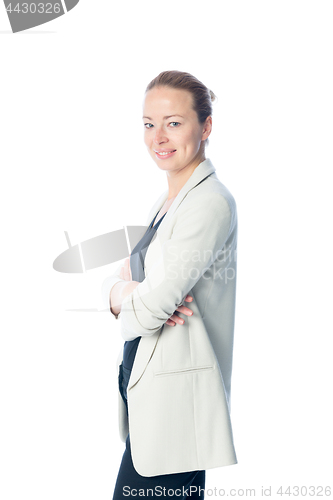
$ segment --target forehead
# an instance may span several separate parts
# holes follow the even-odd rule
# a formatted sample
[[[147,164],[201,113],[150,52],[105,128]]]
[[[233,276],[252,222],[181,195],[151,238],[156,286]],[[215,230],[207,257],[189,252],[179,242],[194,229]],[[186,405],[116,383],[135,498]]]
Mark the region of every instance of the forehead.
[[[194,112],[193,107],[193,100],[192,95],[189,91],[181,89],[176,89],[165,87],[155,87],[146,93],[143,104],[143,108],[146,115],[150,109],[150,112],[160,115],[169,115],[177,113],[181,114],[188,113],[190,114]]]

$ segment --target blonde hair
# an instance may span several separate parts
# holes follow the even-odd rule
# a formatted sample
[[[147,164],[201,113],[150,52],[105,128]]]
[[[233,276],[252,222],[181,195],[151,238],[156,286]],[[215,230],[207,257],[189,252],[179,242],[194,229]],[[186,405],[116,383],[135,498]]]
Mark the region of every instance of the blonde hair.
[[[186,90],[192,94],[193,98],[193,105],[198,117],[199,123],[204,123],[207,117],[212,115],[212,102],[216,100],[216,95],[194,76],[189,73],[173,70],[175,71],[165,71],[161,73],[149,83],[146,89],[146,93],[153,88],[159,86],[164,86],[179,89]]]

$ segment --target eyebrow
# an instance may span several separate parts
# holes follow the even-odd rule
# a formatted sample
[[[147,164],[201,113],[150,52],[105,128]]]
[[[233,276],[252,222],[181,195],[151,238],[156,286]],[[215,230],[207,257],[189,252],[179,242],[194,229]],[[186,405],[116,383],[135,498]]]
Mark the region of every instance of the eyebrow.
[[[181,115],[175,114],[167,116],[166,115],[163,119],[165,120],[175,116],[180,116],[178,117],[185,118]],[[149,117],[145,116],[143,116],[143,119],[147,119],[153,121],[153,119]]]

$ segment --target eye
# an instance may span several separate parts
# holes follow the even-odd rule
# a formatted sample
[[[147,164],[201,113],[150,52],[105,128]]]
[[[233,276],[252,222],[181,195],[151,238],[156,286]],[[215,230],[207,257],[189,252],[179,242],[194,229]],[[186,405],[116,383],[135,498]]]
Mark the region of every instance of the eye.
[[[170,122],[170,124],[172,127],[173,128],[178,126],[179,125],[181,124],[178,122],[173,121],[175,122]]]
[[[153,127],[154,126],[150,123],[145,123],[144,126],[145,128],[149,129]]]

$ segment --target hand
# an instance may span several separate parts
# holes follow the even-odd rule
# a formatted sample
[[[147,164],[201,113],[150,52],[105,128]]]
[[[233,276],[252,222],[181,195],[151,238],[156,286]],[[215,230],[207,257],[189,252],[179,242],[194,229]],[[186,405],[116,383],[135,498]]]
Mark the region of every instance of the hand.
[[[121,311],[121,306],[123,301],[125,297],[131,293],[141,282],[125,280],[124,281],[118,282],[111,288],[110,295],[110,309],[113,315],[118,315]]]
[[[127,259],[126,257],[124,264],[121,269],[120,272],[120,278],[127,281],[132,281],[132,278],[130,264],[130,257],[128,257]]]
[[[121,306],[122,302],[126,296],[130,293],[137,287],[140,282],[132,281],[132,277],[130,265],[130,257],[125,259],[125,260],[123,265],[120,270],[119,277],[125,281],[116,283],[112,288],[110,292],[109,300],[110,304],[110,309],[113,315],[118,315],[121,310]]]
[[[183,324],[185,323],[184,319],[180,318],[177,314],[173,314],[166,322],[165,324],[172,326],[175,326],[177,322],[177,324]],[[181,304],[174,312],[178,311],[188,316],[189,316],[193,315],[193,311],[185,306]],[[190,302],[193,301],[193,297],[189,295],[187,295],[185,299],[186,302]]]

